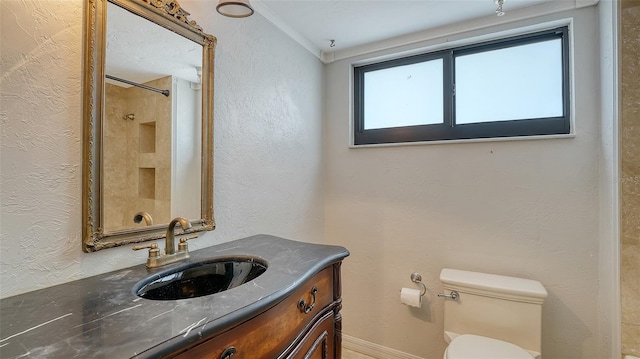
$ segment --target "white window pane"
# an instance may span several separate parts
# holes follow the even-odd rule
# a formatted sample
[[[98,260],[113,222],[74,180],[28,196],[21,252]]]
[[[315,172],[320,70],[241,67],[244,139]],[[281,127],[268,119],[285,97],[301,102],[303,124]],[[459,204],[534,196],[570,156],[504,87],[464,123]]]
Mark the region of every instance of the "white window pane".
[[[425,62],[395,67],[374,71],[366,72],[364,78],[364,130],[439,123],[443,123],[443,59],[438,59]]]
[[[560,39],[547,41],[462,56],[457,57],[455,61],[456,97],[456,124],[554,117],[563,116],[562,79],[562,44]]]

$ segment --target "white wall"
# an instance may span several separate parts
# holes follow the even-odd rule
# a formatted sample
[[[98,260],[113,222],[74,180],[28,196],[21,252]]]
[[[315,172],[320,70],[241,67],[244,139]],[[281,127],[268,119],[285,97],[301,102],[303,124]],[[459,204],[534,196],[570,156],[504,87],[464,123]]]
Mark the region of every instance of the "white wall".
[[[201,117],[202,96],[201,87],[193,88],[191,82],[173,76],[172,97],[172,110],[174,114],[172,118],[172,146],[174,150],[172,154],[171,175],[172,180],[171,187],[171,213],[187,218],[198,218],[201,213],[201,176],[193,175],[201,172],[201,153],[202,143],[201,128],[202,124]]]
[[[443,338],[443,300],[435,296],[442,288],[438,278],[440,270],[445,267],[509,275],[540,280],[549,292],[543,311],[543,352],[545,358],[601,358],[598,316],[599,234],[599,176],[600,114],[597,8],[591,7],[442,38],[442,42],[470,36],[569,17],[575,18],[575,108],[577,134],[576,138],[348,149],[349,132],[351,63],[366,58],[359,57],[337,61],[326,67],[325,178],[325,234],[328,242],[346,246],[353,253],[343,264],[344,334],[425,358],[441,358],[445,345]],[[399,304],[400,287],[413,287],[408,276],[417,270],[429,288],[426,302],[420,310]],[[438,44],[434,39],[417,46]],[[370,56],[389,54],[384,51]]]
[[[110,249],[88,254],[81,251],[82,112],[81,106],[83,0],[0,1],[2,42],[1,55],[2,69],[0,103],[1,141],[0,202],[0,298],[145,262],[146,253],[131,251],[130,247]],[[242,20],[227,19],[217,15],[209,1],[180,1],[205,31],[217,35],[215,82],[215,172],[214,205],[218,228],[191,243],[191,248],[198,248],[258,233],[268,233],[296,239],[319,242],[323,237],[323,211],[321,165],[321,130],[323,91],[323,67],[317,59],[258,15]]]

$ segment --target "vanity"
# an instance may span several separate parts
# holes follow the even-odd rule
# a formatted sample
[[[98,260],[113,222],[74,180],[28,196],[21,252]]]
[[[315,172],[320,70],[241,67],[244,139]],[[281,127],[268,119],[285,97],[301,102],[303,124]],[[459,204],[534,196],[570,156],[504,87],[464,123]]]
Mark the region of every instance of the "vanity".
[[[190,259],[150,270],[144,264],[11,297],[0,300],[0,358],[42,357],[51,358],[219,358],[224,359],[237,358],[341,358],[341,288],[340,275],[341,261],[350,254],[344,247],[304,243],[267,235],[257,235],[190,252]],[[232,288],[203,296],[187,295],[183,299],[155,300],[140,297],[138,293],[143,283],[164,277],[178,268],[216,259],[256,261],[267,268],[263,273]]]

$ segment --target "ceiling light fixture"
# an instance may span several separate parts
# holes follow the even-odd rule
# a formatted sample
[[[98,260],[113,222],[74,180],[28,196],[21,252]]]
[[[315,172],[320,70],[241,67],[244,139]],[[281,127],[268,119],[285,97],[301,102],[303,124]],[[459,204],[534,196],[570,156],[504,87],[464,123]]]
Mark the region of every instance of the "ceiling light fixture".
[[[217,12],[224,16],[235,18],[242,18],[250,16],[254,13],[254,11],[248,0],[220,0],[216,8]]]
[[[501,16],[505,15],[505,13],[503,10],[503,8],[504,0],[496,0],[494,1],[497,6],[496,10],[495,11],[496,15],[500,17]]]

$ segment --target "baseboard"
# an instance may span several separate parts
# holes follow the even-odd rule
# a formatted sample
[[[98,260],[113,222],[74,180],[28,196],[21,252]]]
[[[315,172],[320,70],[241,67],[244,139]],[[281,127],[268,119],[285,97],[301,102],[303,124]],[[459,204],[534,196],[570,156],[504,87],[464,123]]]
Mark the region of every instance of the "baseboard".
[[[424,359],[424,358],[383,346],[343,334],[342,337],[342,346],[347,349],[361,353],[379,359]]]

